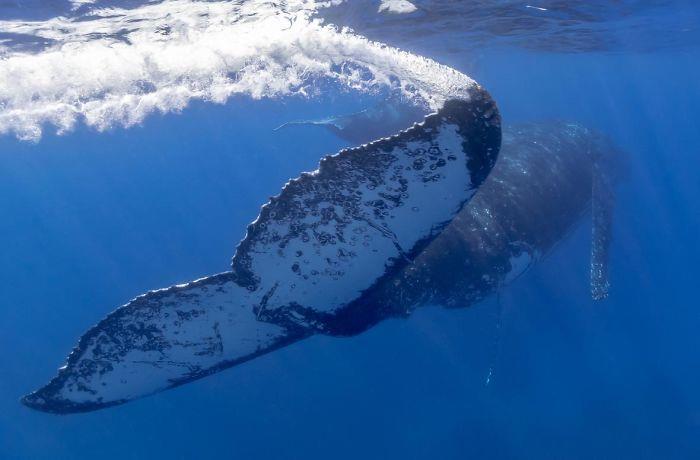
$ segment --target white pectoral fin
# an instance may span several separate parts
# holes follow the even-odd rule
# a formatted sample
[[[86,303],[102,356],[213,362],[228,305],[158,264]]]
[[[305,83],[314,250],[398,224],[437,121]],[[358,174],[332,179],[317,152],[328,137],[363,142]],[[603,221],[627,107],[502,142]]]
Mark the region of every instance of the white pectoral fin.
[[[501,144],[500,119],[495,104],[486,92],[474,85],[469,99],[449,100],[441,110],[400,134],[325,158],[317,171],[286,184],[281,194],[264,206],[258,219],[250,226],[233,259],[233,271],[143,295],[113,312],[84,335],[56,377],[44,387],[23,398],[23,403],[35,409],[59,413],[87,411],[121,403],[176,386],[241,363],[317,332],[339,335],[356,334],[387,316],[382,305],[362,305],[367,293],[413,259],[457,214],[490,172]]]
[[[166,289],[147,293],[115,311],[87,332],[70,355],[66,364],[49,384],[23,398],[22,402],[27,406],[48,412],[61,413],[83,412],[118,404],[188,382],[243,362],[307,336],[304,331],[259,321],[246,291],[233,282],[231,273],[225,273]]]

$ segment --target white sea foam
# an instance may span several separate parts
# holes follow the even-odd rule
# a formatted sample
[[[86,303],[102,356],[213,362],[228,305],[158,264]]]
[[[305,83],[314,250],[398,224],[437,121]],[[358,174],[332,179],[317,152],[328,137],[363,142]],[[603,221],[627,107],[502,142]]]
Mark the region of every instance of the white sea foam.
[[[14,133],[20,139],[39,140],[45,125],[54,125],[59,133],[70,131],[79,121],[100,130],[117,125],[127,127],[142,122],[149,113],[179,111],[195,98],[220,104],[236,93],[256,98],[296,95],[314,96],[322,82],[329,81],[357,91],[388,89],[433,109],[439,107],[447,97],[462,96],[474,82],[464,74],[430,60],[367,39],[314,18],[314,12],[321,6],[331,3],[308,0],[291,0],[278,5],[260,0],[213,2],[186,0],[170,0],[158,3],[147,3],[131,9],[94,7],[78,16],[56,17],[44,21],[0,20],[0,32],[14,37],[32,37],[33,42],[44,41],[46,46],[36,49],[0,44],[0,134]],[[79,1],[75,5],[87,5],[91,2]]]
[[[386,12],[400,14],[406,14],[414,12],[418,9],[414,4],[407,0],[381,0],[378,12]]]

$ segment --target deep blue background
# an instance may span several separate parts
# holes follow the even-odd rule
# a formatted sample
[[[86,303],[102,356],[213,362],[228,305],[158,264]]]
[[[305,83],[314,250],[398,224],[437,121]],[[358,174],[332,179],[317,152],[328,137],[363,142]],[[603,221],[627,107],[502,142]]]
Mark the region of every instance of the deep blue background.
[[[700,66],[697,49],[639,54],[546,54],[516,50],[486,51],[468,56],[433,56],[472,75],[493,93],[507,122],[565,118],[604,130],[628,153],[629,176],[619,189],[612,260],[612,296],[597,304],[588,297],[589,224],[587,220],[543,262],[503,291],[500,296],[470,309],[450,311],[427,307],[406,321],[388,321],[353,339],[313,338],[210,378],[116,408],[74,416],[51,416],[21,407],[17,398],[51,377],[81,333],[109,311],[140,293],[227,269],[236,244],[266,198],[301,171],[313,169],[320,155],[336,151],[343,143],[321,129],[299,127],[271,134],[273,128],[286,121],[350,112],[368,103],[350,95],[324,101],[253,101],[237,98],[225,106],[196,104],[179,115],[151,116],[142,127],[99,134],[84,128],[63,137],[47,135],[36,145],[0,137],[0,459],[354,458],[681,459],[700,457],[700,306],[698,295],[700,164]],[[498,308],[503,312],[501,340],[494,342]],[[491,384],[484,384],[490,365],[495,369]]]

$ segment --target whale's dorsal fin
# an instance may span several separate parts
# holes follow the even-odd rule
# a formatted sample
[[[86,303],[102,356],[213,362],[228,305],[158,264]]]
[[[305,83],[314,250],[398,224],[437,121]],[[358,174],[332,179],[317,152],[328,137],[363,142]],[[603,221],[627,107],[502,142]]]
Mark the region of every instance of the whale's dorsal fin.
[[[591,195],[592,211],[592,234],[590,272],[591,293],[593,300],[602,300],[608,296],[610,287],[609,274],[609,253],[612,236],[612,217],[614,205],[614,196],[609,175],[605,169],[601,158],[594,159],[592,174],[592,191]]]

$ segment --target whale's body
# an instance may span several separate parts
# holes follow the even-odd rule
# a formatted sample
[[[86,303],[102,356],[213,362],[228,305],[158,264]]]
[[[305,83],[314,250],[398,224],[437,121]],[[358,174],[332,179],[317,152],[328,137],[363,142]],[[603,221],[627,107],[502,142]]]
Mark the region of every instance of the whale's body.
[[[315,334],[346,336],[358,334],[384,319],[408,316],[418,306],[437,303],[449,307],[465,307],[473,304],[515,278],[552,248],[589,208],[601,144],[591,132],[573,124],[524,125],[504,131],[500,158],[491,172],[502,136],[497,110],[486,93],[475,90],[470,102],[449,102],[442,110],[399,135],[324,159],[318,171],[288,183],[282,193],[265,206],[236,251],[232,271],[142,295],[103,319],[82,337],[52,382],[22,399],[25,405],[48,412],[67,413],[93,410],[119,404],[209,375]],[[598,262],[604,262],[607,240],[601,237]],[[605,276],[594,278],[605,285]]]
[[[591,294],[595,300],[608,296],[607,263],[612,203],[611,185],[613,148],[606,139],[588,129],[576,124],[560,122],[507,126],[503,132],[503,143],[497,164],[474,198],[440,235],[410,265],[376,291],[368,301],[387,306],[397,306],[395,314],[409,313],[418,306],[432,303],[454,309],[472,305],[518,277],[536,262],[549,253],[554,246],[565,237],[584,214],[593,211],[593,238],[591,252]]]

